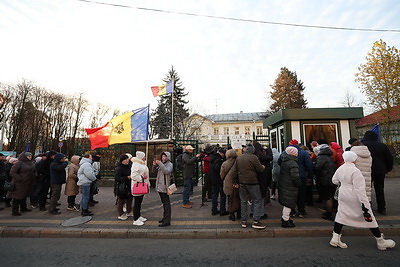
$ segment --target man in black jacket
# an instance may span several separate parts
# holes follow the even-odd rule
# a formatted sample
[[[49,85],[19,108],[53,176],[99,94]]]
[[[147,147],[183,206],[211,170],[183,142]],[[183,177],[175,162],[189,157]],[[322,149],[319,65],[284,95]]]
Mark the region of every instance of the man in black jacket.
[[[386,216],[386,206],[384,192],[384,183],[385,175],[392,170],[393,166],[394,160],[393,156],[390,151],[386,145],[378,141],[378,135],[373,131],[366,131],[362,140],[363,144],[367,146],[370,152],[372,157],[372,161],[371,176],[373,184],[375,191],[378,209],[378,213]]]
[[[56,207],[57,203],[60,198],[60,194],[62,186],[66,181],[66,172],[65,168],[67,167],[68,163],[64,154],[60,153],[57,153],[53,161],[50,166],[50,183],[52,191],[49,206],[49,213],[53,215],[57,215],[61,213]]]
[[[212,215],[220,214],[221,216],[228,215],[228,213],[226,210],[226,196],[223,190],[223,183],[220,174],[221,166],[225,159],[225,155],[226,151],[222,148],[219,148],[218,151],[210,156],[210,165],[209,172],[210,178],[212,185]],[[218,195],[220,195],[220,210],[218,210]]]

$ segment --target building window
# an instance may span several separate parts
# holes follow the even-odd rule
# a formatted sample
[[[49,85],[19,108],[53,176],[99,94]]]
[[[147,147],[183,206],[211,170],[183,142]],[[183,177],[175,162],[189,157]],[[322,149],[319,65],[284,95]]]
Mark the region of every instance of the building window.
[[[257,135],[262,135],[262,127],[261,126],[257,126],[256,131]]]
[[[235,135],[239,135],[239,127],[234,127],[234,133]]]
[[[305,145],[309,146],[310,149],[310,143],[315,140],[315,141],[319,139],[325,139],[329,143],[333,142],[337,142],[338,138],[338,127],[336,123],[322,123],[318,124],[305,124],[303,125],[304,133],[304,139],[306,143]]]
[[[214,135],[219,135],[219,129],[220,128],[216,127],[214,129]]]
[[[245,133],[246,135],[250,135],[250,128],[252,127],[248,126],[245,126]]]
[[[229,135],[229,127],[224,127],[224,135]]]

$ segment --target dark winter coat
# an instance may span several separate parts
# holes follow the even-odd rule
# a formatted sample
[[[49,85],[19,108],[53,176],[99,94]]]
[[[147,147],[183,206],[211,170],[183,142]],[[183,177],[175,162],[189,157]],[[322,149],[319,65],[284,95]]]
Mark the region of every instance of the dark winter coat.
[[[119,162],[115,170],[115,195],[116,195],[121,199],[125,199],[129,197],[130,196],[131,180],[127,178],[129,177],[131,173],[131,165],[129,164],[124,164],[120,162]],[[118,190],[119,185],[125,190]]]
[[[183,165],[184,163],[183,170],[183,178],[193,178],[196,165],[196,164],[199,160],[200,159],[194,156],[192,156],[192,153],[186,152],[184,152],[182,157]]]
[[[374,175],[381,176],[379,175],[384,175],[392,170],[393,166],[394,160],[393,156],[388,148],[385,144],[378,142],[378,136],[375,132],[371,131],[367,131],[364,136],[362,143],[367,146],[371,154],[372,158],[372,179],[374,179]]]
[[[332,158],[332,152],[330,148],[326,145],[325,147],[321,147],[320,151],[317,156],[315,166],[314,166],[316,178],[319,185],[324,186],[329,186],[333,187],[335,186],[332,182],[332,178],[336,170],[336,167],[335,162]]]
[[[55,151],[50,151],[46,154],[46,158],[45,160],[41,160],[40,162],[36,164],[36,169],[39,181],[42,182],[50,184],[50,166],[54,159],[52,158],[50,158],[58,153]]]
[[[244,184],[249,185],[254,185],[258,184],[257,174],[263,172],[264,170],[264,166],[262,166],[257,156],[251,153],[249,153],[246,149],[246,152],[238,157],[235,164],[234,165],[234,169],[233,171],[238,173],[238,177],[234,179],[234,183]]]
[[[65,156],[64,154],[58,153],[57,153],[53,161],[50,166],[50,184],[64,184],[66,181],[66,168],[68,164],[69,163],[65,161],[61,161]]]
[[[295,147],[298,149],[298,160],[297,160],[299,168],[300,176],[301,179],[305,179],[307,178],[312,179],[313,177],[313,168],[312,161],[308,153],[307,152],[296,145],[289,145]],[[282,155],[287,153],[283,152],[280,159],[279,158],[278,163],[281,167]]]
[[[11,192],[11,198],[16,199],[23,199],[31,195],[33,188],[34,181],[35,177],[35,165],[33,161],[28,159],[24,152],[18,157],[18,161],[12,166],[10,171],[10,175],[15,186],[15,190]]]
[[[301,181],[299,171],[299,167],[297,163],[297,157],[284,153],[283,152],[281,159],[280,174],[278,180],[278,193],[279,197],[278,199],[280,204],[284,206],[289,208],[294,209],[296,205],[298,192],[301,185]]]
[[[269,150],[264,152],[262,151],[259,153],[258,158],[261,164],[261,165],[265,166],[265,168],[263,172],[257,174],[257,177],[262,197],[264,198],[266,197],[266,193],[271,182],[272,178],[272,173],[271,162],[273,159],[272,152],[273,151],[269,149]]]
[[[223,182],[220,175],[220,172],[222,164],[224,161],[224,157],[222,156],[218,153],[213,153],[215,154],[211,154],[210,158],[210,162],[209,175],[211,181],[213,185],[222,186]]]

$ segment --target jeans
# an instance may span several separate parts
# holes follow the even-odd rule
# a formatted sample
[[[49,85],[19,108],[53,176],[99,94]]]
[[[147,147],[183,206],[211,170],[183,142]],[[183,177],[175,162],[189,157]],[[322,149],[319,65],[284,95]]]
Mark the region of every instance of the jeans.
[[[49,205],[49,210],[50,212],[56,210],[57,203],[60,198],[60,196],[62,184],[52,184],[51,186],[52,192]]]
[[[81,186],[82,193],[81,204],[82,210],[88,210],[88,205],[90,193],[91,184],[85,184]]]
[[[192,184],[192,179],[190,178],[184,178],[184,182],[183,199],[183,204],[187,204],[189,201],[190,192]]]
[[[258,184],[254,185],[248,185],[240,184],[239,191],[240,198],[241,204],[241,219],[245,221],[246,219],[247,221],[247,206],[248,208],[247,202],[249,195],[251,198],[254,206],[254,210],[253,217],[254,221],[258,221],[263,214],[264,212],[262,198],[260,189]]]
[[[226,211],[226,196],[224,192],[223,191],[222,185],[218,185],[214,184],[212,186],[212,213],[216,213],[218,210],[218,195],[220,195],[220,211],[221,213],[225,213]]]
[[[159,195],[161,200],[163,204],[163,215],[162,222],[167,224],[171,222],[171,207],[169,195],[166,193],[159,192]]]

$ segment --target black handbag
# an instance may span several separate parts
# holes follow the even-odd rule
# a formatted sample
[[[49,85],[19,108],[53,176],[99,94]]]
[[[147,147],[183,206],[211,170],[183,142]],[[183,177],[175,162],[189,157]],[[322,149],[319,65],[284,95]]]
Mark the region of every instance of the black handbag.
[[[117,185],[117,195],[119,196],[123,195],[121,196],[126,196],[128,193],[128,188],[127,188],[125,183],[123,182],[119,182]]]
[[[5,179],[4,186],[4,190],[7,191],[14,191],[15,189],[15,184],[10,181],[6,180]]]

